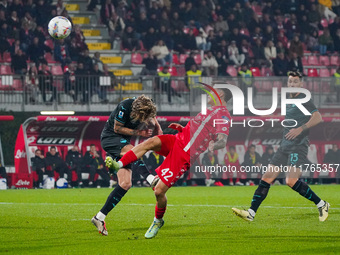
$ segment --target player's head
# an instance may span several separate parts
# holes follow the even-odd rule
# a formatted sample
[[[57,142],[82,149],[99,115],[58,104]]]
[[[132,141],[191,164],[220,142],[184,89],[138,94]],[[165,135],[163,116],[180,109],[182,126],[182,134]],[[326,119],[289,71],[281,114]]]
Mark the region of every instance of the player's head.
[[[76,145],[75,144],[72,148],[72,151],[79,151],[79,147]]]
[[[218,95],[221,99],[223,105],[227,103],[232,97],[232,94],[230,90],[225,88],[217,88],[215,89]],[[214,105],[213,97],[212,99],[210,96],[211,95],[208,95],[208,104],[210,105]],[[225,82],[221,81],[213,81],[213,85],[216,84],[225,84]],[[214,94],[211,90],[211,93],[215,98],[216,101],[220,101],[215,97],[215,92]]]
[[[236,151],[235,146],[229,146],[229,150],[230,154],[234,154]]]
[[[299,88],[303,86],[303,78],[302,74],[298,71],[291,71],[289,72],[288,73],[288,82],[287,86],[290,87],[295,87]]]
[[[272,146],[268,146],[266,149],[266,152],[271,155],[272,154],[274,153],[273,147]]]
[[[154,103],[150,98],[145,96],[146,95],[142,95],[137,98],[136,98],[132,104],[132,106],[131,117],[133,121],[147,122],[149,120],[155,117],[156,117],[156,107]]]

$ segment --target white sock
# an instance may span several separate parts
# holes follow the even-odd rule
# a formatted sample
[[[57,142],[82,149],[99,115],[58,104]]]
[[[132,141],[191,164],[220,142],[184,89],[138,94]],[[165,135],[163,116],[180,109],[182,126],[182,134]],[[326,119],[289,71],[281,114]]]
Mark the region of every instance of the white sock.
[[[106,216],[105,214],[104,214],[100,211],[99,211],[96,216],[97,219],[101,221],[104,221]]]
[[[120,168],[123,168],[123,163],[120,161],[118,161],[118,164]]]
[[[158,223],[161,222],[161,219],[156,219],[158,218],[154,217],[154,222]]]
[[[248,211],[252,217],[255,217],[256,214],[254,210],[250,209],[248,209]]]
[[[147,182],[151,185],[151,184],[153,181],[155,177],[154,175],[150,174],[149,174],[146,179]]]
[[[316,206],[319,208],[325,205],[325,201],[323,200],[321,200]]]

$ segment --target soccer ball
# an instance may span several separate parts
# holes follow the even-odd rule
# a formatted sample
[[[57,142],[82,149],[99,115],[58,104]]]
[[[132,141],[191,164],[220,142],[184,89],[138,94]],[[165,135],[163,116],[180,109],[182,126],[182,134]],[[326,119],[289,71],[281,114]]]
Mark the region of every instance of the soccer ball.
[[[63,39],[69,36],[71,32],[72,28],[72,25],[70,21],[66,18],[62,16],[57,16],[50,20],[50,21],[48,25],[48,31],[51,36],[56,39]]]

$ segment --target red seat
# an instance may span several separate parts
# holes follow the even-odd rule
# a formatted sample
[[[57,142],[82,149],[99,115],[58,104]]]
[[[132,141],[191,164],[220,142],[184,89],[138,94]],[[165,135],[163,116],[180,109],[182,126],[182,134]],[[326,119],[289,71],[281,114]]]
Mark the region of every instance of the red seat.
[[[1,65],[0,69],[0,73],[3,75],[6,75],[13,74],[13,73],[10,66],[8,65]]]
[[[322,77],[330,77],[330,73],[328,69],[326,68],[321,68],[319,72],[319,76]]]
[[[228,66],[226,72],[227,70],[227,72],[230,76],[235,77],[237,76],[237,71],[235,67],[233,66]]]
[[[339,57],[337,56],[331,56],[330,59],[330,65],[334,66],[338,66],[339,64]]]
[[[323,66],[329,66],[330,65],[330,61],[328,56],[321,56],[319,57],[320,65]]]
[[[201,55],[199,54],[198,54],[194,56],[194,59],[197,65],[201,65],[202,61]]]
[[[303,56],[302,59],[302,64],[303,66],[307,66],[308,64],[308,56]]]
[[[180,60],[180,64],[184,64],[186,59],[188,56],[187,54],[181,54],[180,57],[179,62]]]
[[[63,73],[62,69],[60,65],[54,65],[53,67],[52,65],[52,69],[51,71],[53,75],[63,75]]]
[[[177,76],[178,75],[177,72],[177,68],[175,67],[170,67],[169,69],[169,73],[173,76]]]
[[[4,52],[3,55],[3,61],[6,62],[11,62],[11,56],[9,52]]]
[[[186,74],[185,67],[183,66],[179,66],[177,69],[178,76],[185,76]]]
[[[188,27],[184,27],[182,31],[184,32],[182,33],[188,34],[190,29]]]
[[[13,88],[15,88],[15,90],[23,90],[22,81],[19,79],[14,79],[13,82]]]
[[[44,44],[53,50],[54,49],[54,45],[53,40],[49,39],[45,41]]]
[[[260,69],[257,67],[251,67],[250,69],[254,77],[260,77],[261,75]]]
[[[329,27],[328,26],[328,22],[327,19],[322,19],[321,21],[321,25],[325,28]]]
[[[179,58],[178,60],[178,55],[176,54],[174,54],[172,55],[173,59],[173,63],[176,65],[180,65]]]
[[[249,30],[246,28],[242,29],[241,28],[240,33],[247,36],[250,36]]]
[[[309,68],[311,69],[308,69],[308,77],[318,77],[318,74],[317,69],[313,68]]]
[[[131,63],[136,64],[142,64],[143,59],[142,58],[141,54],[139,53],[132,53],[131,56]]]
[[[309,56],[308,61],[308,65],[314,66],[318,66],[319,64],[318,58],[317,57],[312,55],[313,56]]]
[[[261,91],[265,92],[265,91],[267,92],[271,92],[273,87],[273,82],[269,81],[265,81],[262,83],[261,90]]]
[[[56,63],[56,62],[53,58],[52,54],[48,52],[49,53],[45,53],[44,57],[47,62],[50,63]]]
[[[337,69],[333,68],[332,67],[330,74],[333,76]]]

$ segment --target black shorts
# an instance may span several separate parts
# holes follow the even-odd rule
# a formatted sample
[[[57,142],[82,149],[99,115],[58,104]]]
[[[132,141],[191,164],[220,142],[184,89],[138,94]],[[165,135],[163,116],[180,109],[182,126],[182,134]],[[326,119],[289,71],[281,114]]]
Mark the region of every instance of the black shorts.
[[[101,137],[101,145],[102,147],[110,156],[118,161],[121,158],[120,155],[122,148],[131,143],[130,142],[130,141],[126,139],[121,136],[109,136],[105,137]]]
[[[301,165],[303,165],[308,163],[307,157],[308,149],[308,145],[306,144],[306,145],[288,146],[284,146],[284,147],[280,146],[276,153],[274,155],[270,162],[270,164],[274,165],[275,166],[294,166],[298,167]]]

